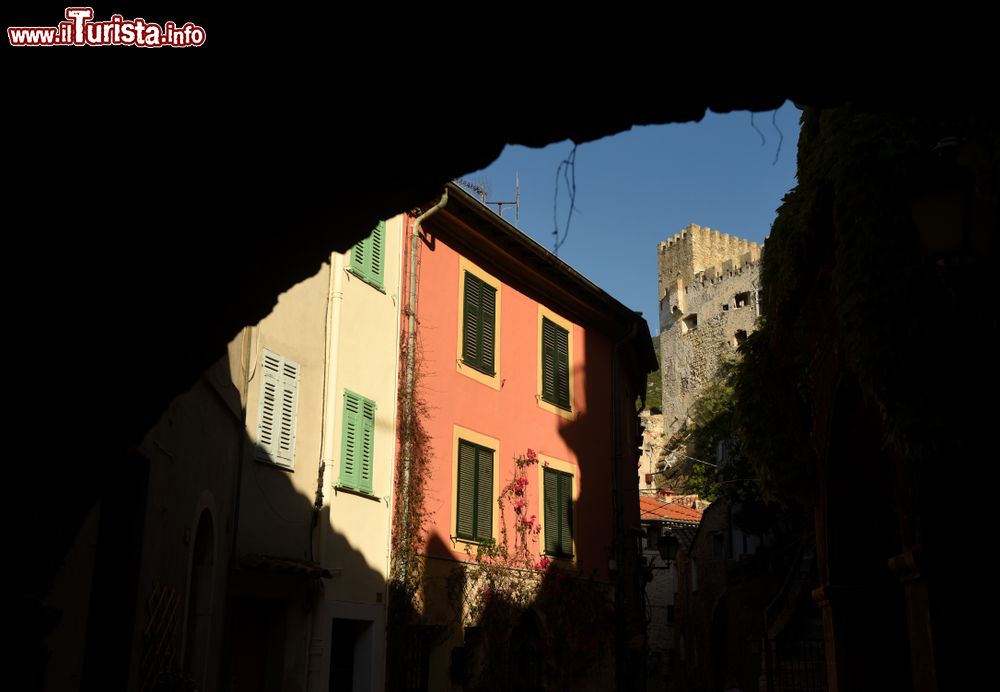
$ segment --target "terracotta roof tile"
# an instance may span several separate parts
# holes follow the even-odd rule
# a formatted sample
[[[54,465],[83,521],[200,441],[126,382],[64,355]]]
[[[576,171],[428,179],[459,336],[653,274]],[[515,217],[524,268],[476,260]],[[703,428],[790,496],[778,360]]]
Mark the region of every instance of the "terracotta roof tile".
[[[703,512],[677,503],[664,502],[652,497],[640,496],[640,518],[647,520],[651,519],[656,520],[688,522],[695,523],[699,522]]]

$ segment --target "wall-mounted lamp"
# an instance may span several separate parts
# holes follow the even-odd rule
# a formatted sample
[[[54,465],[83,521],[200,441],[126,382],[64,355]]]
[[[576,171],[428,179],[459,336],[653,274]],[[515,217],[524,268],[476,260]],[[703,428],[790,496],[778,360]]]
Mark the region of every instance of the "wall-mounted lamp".
[[[940,264],[969,264],[988,256],[991,250],[995,222],[990,206],[977,192],[972,172],[963,162],[961,139],[955,135],[941,139],[930,151],[931,160],[924,179],[916,184],[909,201],[911,216],[929,255]]]
[[[676,556],[676,551],[679,543],[675,537],[671,534],[667,533],[659,537],[657,541],[657,548],[661,557],[666,562],[666,568],[669,569],[671,562],[675,560]]]

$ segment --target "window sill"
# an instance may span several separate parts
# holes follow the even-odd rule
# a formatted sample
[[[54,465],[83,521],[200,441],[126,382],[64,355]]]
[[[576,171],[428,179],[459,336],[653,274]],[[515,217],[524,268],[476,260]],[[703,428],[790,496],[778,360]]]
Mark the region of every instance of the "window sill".
[[[254,461],[264,466],[270,467],[278,470],[290,473],[294,473],[294,465],[289,465],[287,466],[276,462],[265,456],[255,455]]]
[[[543,398],[540,394],[536,394],[535,396],[537,404],[542,409],[559,416],[567,420],[571,421],[575,420],[576,416],[572,408],[565,408],[551,403]]]
[[[475,556],[480,548],[484,545],[493,541],[492,537],[480,540],[469,538],[464,538],[454,535],[449,536],[451,541],[453,550],[460,550],[472,551],[474,548],[476,552],[471,554]]]
[[[499,391],[502,385],[498,373],[489,374],[467,363],[460,358],[457,361],[457,372],[473,380]]]
[[[554,561],[572,562],[575,561],[575,556],[573,555],[558,554],[546,552],[541,553],[546,557]]]
[[[559,409],[568,413],[572,413],[572,407],[568,405],[565,405],[545,399],[544,397],[540,397],[540,400],[546,404]]]
[[[363,282],[371,286],[380,292],[386,294],[384,286],[375,282],[349,266],[345,270]]]
[[[366,499],[381,503],[381,498],[372,494],[342,485],[336,484],[333,487],[335,494],[343,493],[360,497]]]
[[[579,570],[575,556],[565,557],[567,556],[558,556],[547,553],[543,553],[543,556],[549,559],[551,565],[561,570],[575,572],[579,572]]]
[[[463,366],[472,370],[486,377],[491,378],[495,378],[498,374],[495,372],[487,371],[474,364],[464,360],[460,361]]]

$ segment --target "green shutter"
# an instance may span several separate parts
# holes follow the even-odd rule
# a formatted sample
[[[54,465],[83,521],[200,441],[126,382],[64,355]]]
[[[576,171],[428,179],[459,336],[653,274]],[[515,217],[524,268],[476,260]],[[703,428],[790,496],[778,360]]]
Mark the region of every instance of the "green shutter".
[[[465,272],[463,294],[463,322],[462,359],[464,363],[489,375],[495,374],[496,302],[496,289],[469,272]]]
[[[258,423],[258,458],[269,461],[274,460],[276,449],[275,441],[276,429],[277,405],[279,384],[276,376],[265,369],[263,375],[260,412]]]
[[[559,486],[558,491],[559,515],[559,554],[566,556],[572,556],[573,552],[572,523],[572,476],[564,473],[558,473]]]
[[[456,533],[458,537],[470,540],[482,541],[490,539],[492,535],[493,475],[494,453],[491,449],[470,443],[464,440],[459,440],[456,521]]]
[[[365,399],[362,406],[361,425],[362,454],[359,469],[359,480],[358,489],[367,493],[372,493],[373,485],[372,479],[373,473],[375,414],[375,405],[373,401]]]
[[[340,471],[338,484],[350,488],[357,488],[359,450],[361,446],[361,426],[360,413],[361,403],[358,396],[345,390],[344,395],[344,401]]]
[[[299,366],[295,363],[284,357],[281,368],[280,383],[280,410],[278,422],[277,455],[277,463],[290,468],[293,464],[295,440],[295,423],[297,412]]]
[[[569,381],[569,332],[547,318],[543,317],[542,324],[542,399],[548,402],[565,409],[570,410]]]
[[[367,278],[368,273],[367,270],[368,264],[367,260],[368,254],[367,249],[368,239],[366,238],[355,245],[351,251],[351,256],[350,269],[363,278]]]
[[[493,474],[493,451],[479,446],[477,452],[476,479],[477,483],[476,524],[475,536],[477,540],[485,540],[492,537]]]
[[[544,487],[544,552],[552,554],[558,553],[559,545],[558,496],[558,481],[555,470],[544,469],[543,483]]]
[[[354,273],[367,282],[382,290],[384,282],[385,235],[385,221],[380,221],[367,238],[357,243],[351,250],[350,269]]]
[[[341,447],[341,461],[338,485],[370,494],[373,488],[373,473],[375,414],[376,405],[373,401],[345,389],[344,396],[343,421]]]
[[[572,475],[550,469],[544,469],[543,480],[544,490],[544,549],[546,553],[563,557],[573,557],[573,516]]]
[[[380,221],[369,238],[370,244],[370,254],[369,275],[372,282],[381,289],[384,285],[385,232],[386,228],[385,221]]]
[[[480,305],[482,284],[478,278],[466,271],[464,283],[463,310],[463,362],[478,369],[482,367],[480,350],[481,314]]]
[[[458,477],[457,481],[458,495],[456,514],[456,532],[459,537],[470,539],[475,539],[476,496],[475,489],[476,459],[476,450],[475,446],[460,439],[458,454]]]
[[[496,331],[496,289],[492,286],[483,283],[481,294],[481,320],[480,352],[483,372],[490,375],[495,375],[495,365],[494,358]]]
[[[263,351],[261,399],[258,420],[256,458],[290,468],[293,466],[298,392],[299,366],[292,361],[266,349]]]

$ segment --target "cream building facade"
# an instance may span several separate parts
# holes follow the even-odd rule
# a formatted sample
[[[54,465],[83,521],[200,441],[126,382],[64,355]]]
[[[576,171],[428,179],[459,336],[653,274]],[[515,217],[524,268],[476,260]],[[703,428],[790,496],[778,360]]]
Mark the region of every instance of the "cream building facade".
[[[201,689],[262,690],[384,689],[385,605],[395,451],[396,393],[399,356],[401,216],[379,224],[370,237],[346,253],[333,253],[316,274],[281,295],[273,312],[255,326],[244,328],[228,345],[226,354],[174,402],[115,473],[116,480],[81,530],[47,603],[65,615],[46,642],[52,654],[44,689],[155,689],[171,676]]]
[[[394,467],[400,311],[400,247],[402,216],[380,223],[370,237],[345,254],[334,254],[318,274],[282,295],[274,312],[249,332],[254,369],[249,380],[246,429],[254,443],[254,458],[244,460],[238,540],[241,579],[233,582],[246,612],[259,614],[271,598],[268,590],[292,596],[283,616],[252,634],[272,643],[275,632],[285,632],[284,662],[277,665],[283,677],[292,676],[307,690],[329,690],[332,676],[340,676],[343,689],[382,689],[385,651],[385,607]],[[272,679],[280,672],[261,669],[257,658],[257,678]],[[256,650],[252,645],[232,649],[234,667],[244,651]],[[248,636],[252,631],[234,626],[237,636]],[[267,666],[281,656],[269,652]]]

